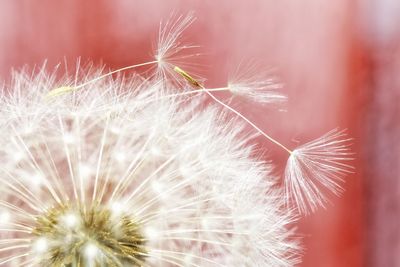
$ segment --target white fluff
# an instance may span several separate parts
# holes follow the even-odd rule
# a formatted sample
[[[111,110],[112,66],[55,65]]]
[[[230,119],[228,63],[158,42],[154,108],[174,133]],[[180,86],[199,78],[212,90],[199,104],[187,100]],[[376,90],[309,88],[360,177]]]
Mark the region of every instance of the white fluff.
[[[1,208],[9,213],[11,219],[2,223],[0,249],[0,263],[6,266],[22,266],[40,263],[40,252],[51,246],[51,242],[33,236],[29,231],[35,227],[34,218],[56,204],[68,200],[89,203],[97,201],[115,211],[128,213],[141,223],[143,232],[147,238],[148,257],[145,262],[150,266],[293,266],[297,259],[298,247],[291,237],[288,224],[294,220],[289,212],[284,209],[284,198],[280,190],[275,188],[275,180],[269,172],[270,166],[257,159],[249,142],[251,137],[246,134],[238,121],[227,118],[225,114],[214,107],[203,108],[202,98],[192,99],[174,94],[177,88],[166,88],[155,81],[143,81],[138,78],[119,80],[105,79],[89,84],[86,89],[47,100],[43,98],[49,90],[58,86],[44,72],[31,79],[25,79],[27,74],[19,74],[15,77],[11,94],[3,96],[0,105],[1,144],[0,151]],[[67,227],[75,227],[79,222],[71,213],[63,221]],[[86,253],[93,255],[92,244]],[[74,81],[63,81],[62,84],[72,84]],[[86,77],[86,73],[80,73],[79,77]]]
[[[341,131],[333,131],[322,137],[292,151],[270,136],[239,112],[213,95],[213,91],[227,91],[258,103],[274,103],[284,101],[285,97],[274,90],[280,86],[248,70],[237,76],[224,88],[206,88],[186,72],[182,51],[195,46],[184,46],[180,42],[182,32],[193,20],[188,16],[162,26],[155,60],[103,74],[100,70],[80,70],[73,76],[59,80],[42,70],[32,76],[22,72],[15,74],[11,86],[3,89],[0,101],[0,185],[0,266],[43,266],[49,251],[74,241],[79,236],[83,223],[79,212],[72,210],[57,219],[56,227],[60,232],[73,233],[74,238],[67,234],[58,238],[34,235],[38,218],[53,208],[68,203],[77,203],[87,207],[97,204],[113,212],[109,224],[114,226],[112,236],[121,232],[121,216],[127,215],[140,225],[139,230],[145,237],[144,266],[294,266],[299,260],[299,247],[290,227],[297,215],[292,213],[296,208],[300,214],[306,214],[327,202],[326,192],[341,193],[340,182],[344,174],[350,172],[348,140]],[[254,134],[244,130],[243,123],[249,123],[260,134],[289,153],[285,174],[285,190],[279,189],[277,179],[270,174],[271,166],[258,158],[251,143]],[[111,259],[119,266],[127,266],[95,240],[82,242],[82,252],[88,266],[105,266]],[[110,78],[113,73],[150,65],[158,65],[154,75]],[[205,95],[214,100],[217,105],[207,105]]]
[[[255,63],[248,63],[240,64],[235,72],[231,76],[228,83],[228,87],[230,92],[234,95],[236,95],[255,103],[266,104],[276,104],[285,102],[288,98],[279,91],[283,87],[282,83],[279,83],[277,79],[267,73],[262,73]]]
[[[298,209],[301,214],[307,214],[314,211],[319,207],[324,207],[328,200],[326,193],[332,193],[338,196],[343,190],[341,185],[343,182],[343,177],[347,174],[352,173],[353,167],[346,162],[352,160],[352,154],[350,150],[351,138],[346,138],[345,130],[339,131],[335,129],[331,131],[319,138],[303,145],[295,149],[291,154],[288,160],[285,172],[286,193],[290,200],[294,201]]]

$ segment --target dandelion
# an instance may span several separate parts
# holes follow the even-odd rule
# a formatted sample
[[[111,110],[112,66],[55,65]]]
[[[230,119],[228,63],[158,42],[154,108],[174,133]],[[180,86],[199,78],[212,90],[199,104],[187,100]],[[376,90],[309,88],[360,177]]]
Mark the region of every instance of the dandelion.
[[[292,266],[297,260],[297,244],[291,238],[290,224],[294,217],[284,209],[284,200],[281,190],[275,189],[269,166],[252,156],[252,148],[247,145],[250,137],[243,137],[243,128],[215,108],[200,109],[201,102],[188,102],[186,96],[166,97],[172,94],[156,82],[146,81],[146,90],[132,90],[131,84],[145,85],[141,81],[103,79],[90,83],[86,90],[60,96],[44,102],[42,98],[52,86],[47,83],[49,78],[44,75],[34,80],[14,81],[13,90],[20,92],[3,98],[0,109],[2,129],[10,129],[2,133],[0,178],[2,184],[0,205],[3,213],[1,223],[0,264],[6,266],[247,266]],[[31,121],[32,128],[28,133],[24,129],[25,121]],[[39,88],[34,93],[29,88]]]
[[[158,47],[154,60],[126,67],[106,73],[96,70],[79,70],[75,76],[58,81],[44,70],[35,75],[28,75],[24,72],[16,74],[9,88],[4,89],[0,101],[0,124],[3,130],[0,134],[0,175],[0,266],[230,266],[293,266],[299,262],[300,249],[291,227],[297,216],[296,210],[303,214],[325,204],[327,199],[320,189],[339,193],[341,176],[351,170],[346,163],[349,154],[347,140],[342,132],[334,131],[297,149],[291,150],[266,133],[239,112],[213,95],[214,91],[225,91],[262,103],[280,102],[284,97],[272,90],[278,89],[274,83],[256,76],[244,76],[220,88],[207,88],[177,61],[175,56],[186,47],[179,42],[183,30],[192,22],[191,17],[184,17],[161,30]],[[255,153],[252,138],[259,133],[289,154],[285,175],[286,190],[279,187],[279,180],[271,174],[272,165],[261,160]],[[152,65],[159,67],[154,74],[112,78],[111,74]],[[255,128],[255,133],[246,130],[246,123]],[[206,106],[207,96],[217,103]]]

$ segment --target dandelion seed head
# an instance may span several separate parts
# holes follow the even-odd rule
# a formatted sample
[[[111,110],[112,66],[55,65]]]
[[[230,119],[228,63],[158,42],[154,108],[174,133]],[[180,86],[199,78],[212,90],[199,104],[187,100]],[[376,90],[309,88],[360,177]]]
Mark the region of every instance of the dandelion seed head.
[[[302,214],[314,210],[328,201],[323,191],[339,194],[341,178],[352,168],[345,163],[349,159],[348,140],[341,131],[333,131],[322,137],[292,151],[265,133],[240,113],[217,98],[186,70],[181,52],[194,47],[181,44],[182,31],[193,22],[191,15],[167,23],[161,31],[154,61],[131,66],[104,74],[98,69],[76,71],[75,77],[66,77],[60,81],[42,69],[38,74],[15,73],[13,82],[0,98],[0,126],[5,130],[0,133],[0,184],[0,222],[3,226],[0,231],[0,265],[23,266],[224,266],[293,266],[299,262],[299,246],[290,225],[297,219],[293,214],[292,201]],[[276,91],[281,86],[273,80],[254,74],[250,67],[230,81],[227,88],[216,88],[259,103],[279,103],[287,98]],[[271,172],[272,166],[260,160],[250,141],[256,134],[249,134],[242,123],[228,115],[227,111],[231,112],[258,132],[290,154],[285,173],[285,191],[279,188]],[[143,77],[139,74],[123,78],[110,76],[120,71],[155,64],[159,65],[155,74]],[[219,105],[206,105],[206,98],[196,93],[205,93]],[[177,74],[188,86],[184,87],[174,78]]]
[[[3,163],[0,169],[2,185],[0,199],[1,209],[10,213],[9,219],[2,224],[8,232],[0,231],[1,237],[16,243],[4,243],[0,245],[10,250],[0,253],[0,264],[20,264],[24,262],[41,266],[79,265],[84,266],[160,266],[191,266],[292,266],[297,260],[297,243],[291,240],[290,224],[294,219],[285,211],[282,193],[269,181],[270,167],[257,159],[242,125],[213,106],[204,109],[204,97],[193,101],[184,95],[176,94],[174,85],[170,88],[160,87],[158,79],[145,81],[145,85],[136,80],[107,78],[87,85],[87,90],[77,91],[44,101],[43,96],[57,85],[47,82],[52,76],[40,76],[33,80],[15,81],[13,88],[21,93],[3,96],[0,108],[0,122],[5,130],[1,135],[11,137],[13,141],[0,146],[0,155]],[[28,119],[33,130],[27,132],[22,129]],[[91,77],[86,73],[82,73],[82,84]],[[31,88],[44,88],[32,92]],[[24,156],[15,160],[17,154]]]

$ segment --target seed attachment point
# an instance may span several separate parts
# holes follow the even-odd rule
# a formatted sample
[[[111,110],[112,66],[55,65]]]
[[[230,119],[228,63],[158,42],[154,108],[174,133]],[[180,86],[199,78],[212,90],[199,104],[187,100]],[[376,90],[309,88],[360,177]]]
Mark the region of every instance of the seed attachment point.
[[[181,75],[181,76],[193,86],[196,88],[201,88],[203,87],[199,82],[186,72],[177,66],[175,66],[174,69],[174,71]]]

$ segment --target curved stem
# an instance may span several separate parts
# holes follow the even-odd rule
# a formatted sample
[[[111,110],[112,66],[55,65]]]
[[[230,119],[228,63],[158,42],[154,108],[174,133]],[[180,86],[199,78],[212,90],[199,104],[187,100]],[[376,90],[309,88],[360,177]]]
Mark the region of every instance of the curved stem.
[[[213,94],[195,79],[182,69],[176,66],[175,66],[173,70],[179,74],[191,84],[195,87],[199,88],[207,94],[216,102],[221,105],[225,108],[229,110],[249,124],[262,135],[273,143],[277,145],[286,151],[290,154],[292,154],[292,151],[282,144],[275,139],[270,136],[263,131],[251,121],[246,117],[238,111],[230,106],[224,103],[213,95]]]
[[[159,63],[158,62],[156,59],[155,61],[151,61],[133,65],[128,66],[121,68],[115,70],[104,74],[100,76],[88,81],[84,83],[74,87],[75,89],[79,89],[91,83],[95,82],[113,74],[127,70],[132,69],[143,66]]]

